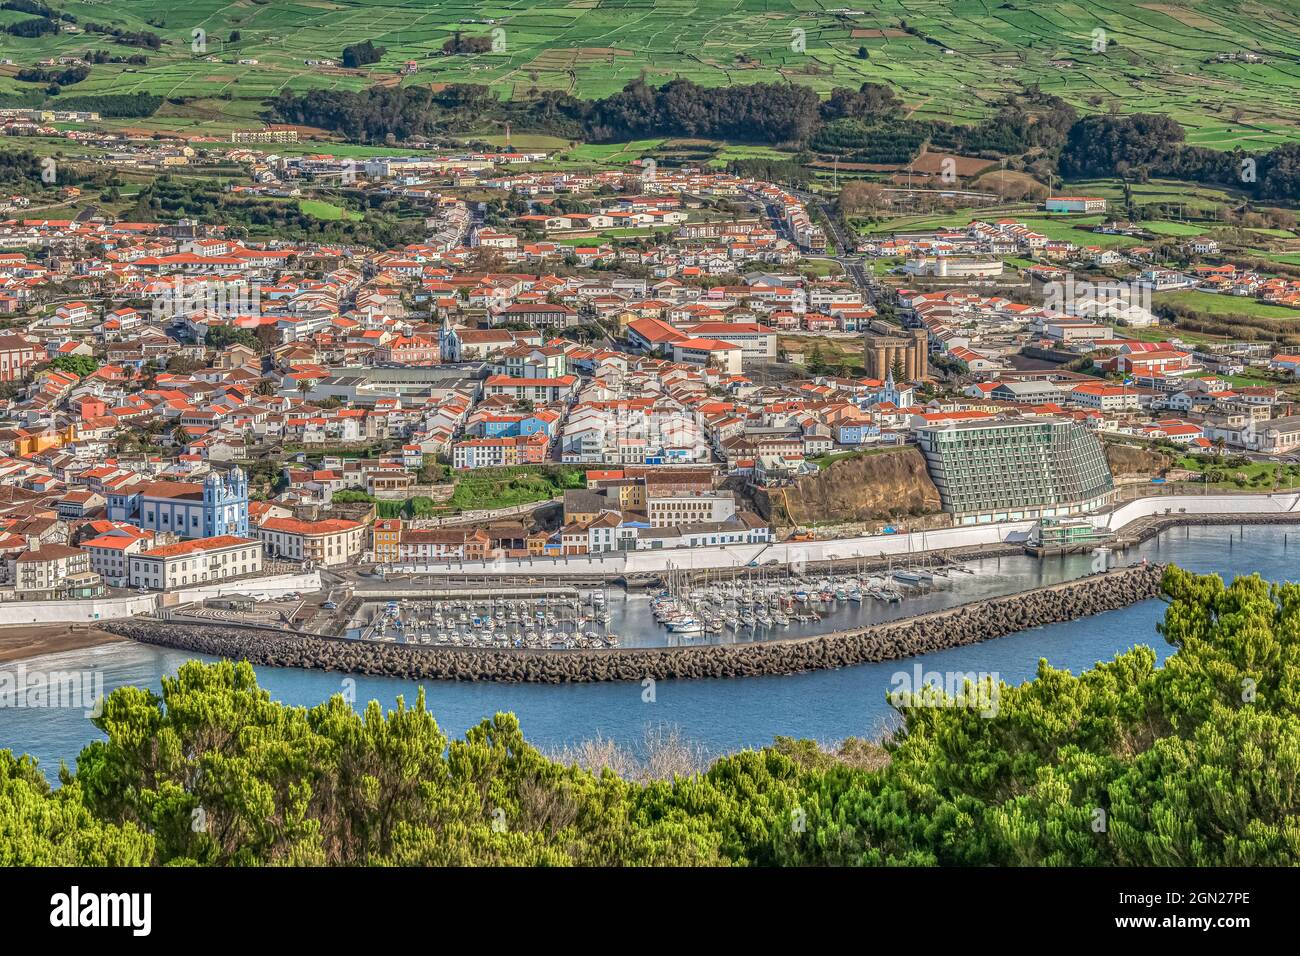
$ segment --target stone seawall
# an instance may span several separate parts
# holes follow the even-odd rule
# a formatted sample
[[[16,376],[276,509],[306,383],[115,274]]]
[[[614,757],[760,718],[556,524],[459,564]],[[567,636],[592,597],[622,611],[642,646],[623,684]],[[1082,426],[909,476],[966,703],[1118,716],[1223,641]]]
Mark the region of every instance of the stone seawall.
[[[600,650],[562,650],[439,648],[359,641],[224,625],[137,620],[105,623],[104,629],[134,640],[208,656],[248,660],[256,665],[305,668],[409,679],[554,683],[664,679],[725,678],[787,674],[895,659],[977,643],[1040,625],[1056,623],[1121,608],[1158,595],[1163,565],[1138,565],[858,630],[787,640],[677,648],[635,648]]]

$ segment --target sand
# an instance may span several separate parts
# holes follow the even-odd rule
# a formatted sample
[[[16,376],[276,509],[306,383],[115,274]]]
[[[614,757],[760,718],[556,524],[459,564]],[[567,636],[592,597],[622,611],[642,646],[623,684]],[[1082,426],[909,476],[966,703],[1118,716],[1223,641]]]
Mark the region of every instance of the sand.
[[[0,627],[0,662],[13,661],[57,652],[87,648],[122,641],[121,637],[104,631],[91,624],[49,624]]]

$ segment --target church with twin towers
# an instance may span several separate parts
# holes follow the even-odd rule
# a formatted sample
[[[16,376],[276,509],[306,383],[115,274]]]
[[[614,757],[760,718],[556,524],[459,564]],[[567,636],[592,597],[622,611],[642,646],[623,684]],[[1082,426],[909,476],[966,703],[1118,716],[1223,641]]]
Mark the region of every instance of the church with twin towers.
[[[173,534],[181,538],[205,538],[227,535],[245,537],[249,534],[248,481],[242,469],[236,466],[223,477],[215,471],[208,474],[202,482],[146,481],[113,490],[108,497],[107,513],[110,520],[128,522],[146,530]]]

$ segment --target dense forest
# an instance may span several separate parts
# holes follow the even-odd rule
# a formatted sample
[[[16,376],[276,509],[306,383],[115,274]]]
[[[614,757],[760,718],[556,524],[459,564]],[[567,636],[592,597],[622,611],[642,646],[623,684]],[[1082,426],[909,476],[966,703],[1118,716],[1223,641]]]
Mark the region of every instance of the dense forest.
[[[595,142],[671,135],[810,147],[825,152],[904,158],[868,160],[877,162],[906,161],[926,142],[940,148],[993,156],[1017,154],[1033,148],[1059,148],[1077,117],[1073,109],[1061,99],[1033,92],[1004,98],[993,117],[975,126],[906,119],[902,103],[888,86],[866,82],[858,88],[836,88],[824,101],[811,88],[796,84],[751,84],[709,89],[680,78],[656,88],[639,79],[604,99],[583,100],[553,91],[526,100],[500,101],[487,87],[456,83],[436,91],[426,87],[374,87],[360,92],[310,91],[300,96],[287,89],[273,102],[273,115],[281,121],[322,127],[364,142],[384,142],[466,129],[485,120],[510,121],[515,127],[578,137]]]
[[[77,64],[59,68],[26,67],[19,70],[15,75],[15,79],[22,82],[49,83],[58,86],[72,85],[82,81],[90,75],[90,67],[83,65]]]
[[[1001,688],[995,717],[959,706],[903,708],[898,729],[881,744],[850,740],[832,753],[808,741],[777,740],[772,747],[723,757],[702,773],[614,772],[619,763],[598,747],[576,760],[550,758],[528,744],[514,716],[500,715],[449,741],[420,699],[384,714],[374,701],[359,715],[340,695],[312,709],[285,707],[260,688],[249,664],[187,662],[157,693],[129,686],[113,691],[95,723],[108,737],[90,744],[52,790],[31,759],[0,751],[0,865],[520,864],[589,865],[963,865],[1200,866],[1291,865],[1299,858],[1300,712],[1294,681],[1300,662],[1300,585],[1270,585],[1255,576],[1224,582],[1170,568],[1163,583],[1169,604],[1159,632],[1176,650],[1160,668],[1150,647],[1139,647],[1076,676],[1041,664],[1036,680]]]
[[[647,135],[702,136],[774,143],[801,142],[809,137],[824,119],[895,114],[901,105],[888,87],[867,83],[857,90],[839,89],[824,103],[811,88],[799,85],[761,83],[707,89],[684,79],[655,88],[637,79],[615,94],[599,100],[583,100],[553,90],[528,100],[500,101],[487,87],[456,83],[436,91],[426,87],[373,87],[360,92],[311,91],[299,96],[286,88],[273,103],[273,115],[281,121],[322,127],[361,141],[376,143],[464,130],[485,120],[510,121],[517,127],[579,137],[592,141],[622,140]]]
[[[469,55],[485,53],[492,50],[493,43],[490,36],[465,36],[458,31],[445,41],[441,48],[441,52],[445,55]]]
[[[1175,120],[1160,114],[1135,114],[1128,116],[1088,116],[1072,125],[1060,158],[1060,172],[1067,177],[1123,176],[1140,180],[1156,176],[1237,187],[1267,200],[1300,200],[1300,145],[1284,145],[1253,157],[1240,149],[1225,151],[1187,145],[1182,127]]]
[[[76,185],[84,188],[108,186],[117,179],[115,172],[109,169],[96,169],[53,160],[57,165],[52,168],[46,165],[53,158],[40,156],[28,150],[0,150],[0,185],[9,190],[22,191],[36,201],[41,201],[38,192],[58,186]],[[46,182],[45,171],[50,168],[57,169],[57,183]]]
[[[372,41],[368,40],[347,46],[342,49],[341,63],[345,67],[354,69],[366,65],[379,62],[385,52],[385,48],[375,46]]]
[[[163,101],[162,97],[142,92],[128,94],[64,95],[58,99],[57,108],[62,110],[98,112],[102,117],[145,117],[153,115],[161,105]]]
[[[141,92],[126,94],[100,94],[96,95],[64,94],[55,98],[46,91],[33,89],[21,94],[0,94],[0,108],[21,109],[55,108],[62,110],[99,112],[103,117],[144,117],[153,115],[163,103],[163,97]]]

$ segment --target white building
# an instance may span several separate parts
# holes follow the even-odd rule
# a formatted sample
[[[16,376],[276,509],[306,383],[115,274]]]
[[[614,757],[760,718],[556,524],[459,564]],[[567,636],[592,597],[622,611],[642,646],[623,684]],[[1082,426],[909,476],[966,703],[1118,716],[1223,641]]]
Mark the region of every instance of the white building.
[[[651,527],[667,527],[724,522],[735,516],[737,510],[734,495],[730,492],[715,492],[707,494],[674,496],[649,496],[646,502],[647,515]]]
[[[106,584],[115,587],[125,587],[128,583],[131,557],[141,553],[153,545],[152,535],[147,533],[131,534],[111,532],[81,543],[80,547],[90,555],[90,568],[101,576]]]
[[[708,338],[685,338],[672,343],[673,361],[707,367],[714,367],[729,375],[737,375],[742,372],[743,358],[743,350],[741,346],[731,342]]]
[[[256,532],[270,555],[301,561],[309,561],[316,565],[332,566],[345,564],[360,554],[364,545],[365,523],[346,519],[326,519],[315,521],[303,521],[291,518],[268,518],[257,527]]]
[[[734,344],[740,347],[742,359],[772,360],[777,357],[777,336],[775,330],[761,324],[750,323],[709,322],[688,327],[685,333],[693,338],[715,339]]]
[[[260,572],[262,565],[262,548],[257,540],[228,535],[191,540],[147,550],[130,556],[129,586],[166,590],[197,584],[208,583]]]

